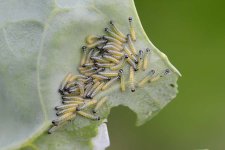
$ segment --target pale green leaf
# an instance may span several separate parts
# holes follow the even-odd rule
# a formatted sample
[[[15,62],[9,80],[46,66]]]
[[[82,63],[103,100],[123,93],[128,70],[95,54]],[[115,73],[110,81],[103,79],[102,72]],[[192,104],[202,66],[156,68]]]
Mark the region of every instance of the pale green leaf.
[[[176,96],[177,90],[177,81],[179,73],[170,63],[165,55],[158,50],[148,39],[142,27],[132,0],[116,0],[110,1],[92,0],[8,0],[0,2],[0,89],[0,149],[7,149],[17,148],[28,149],[91,149],[91,143],[90,139],[96,135],[97,131],[97,127],[101,122],[92,121],[79,117],[72,123],[70,123],[60,130],[51,135],[46,134],[52,119],[56,118],[54,107],[60,104],[60,96],[57,91],[61,80],[69,71],[78,74],[77,68],[79,64],[81,52],[81,46],[85,44],[84,40],[87,35],[92,34],[104,34],[103,30],[108,24],[109,20],[113,19],[124,33],[128,33],[128,17],[133,16],[138,39],[135,45],[138,49],[150,48],[154,51],[150,58],[151,64],[147,72],[152,68],[160,70],[169,68],[174,72],[159,81],[148,85],[143,88],[138,88],[136,92],[132,93],[128,88],[126,92],[121,93],[117,84],[112,87],[107,91],[97,96],[108,95],[110,99],[100,112],[101,117],[106,118],[111,108],[119,105],[123,105],[128,107],[137,114],[137,124],[140,125],[151,118],[157,113]],[[137,82],[147,74],[141,71],[136,77]],[[171,83],[176,87],[170,87]]]

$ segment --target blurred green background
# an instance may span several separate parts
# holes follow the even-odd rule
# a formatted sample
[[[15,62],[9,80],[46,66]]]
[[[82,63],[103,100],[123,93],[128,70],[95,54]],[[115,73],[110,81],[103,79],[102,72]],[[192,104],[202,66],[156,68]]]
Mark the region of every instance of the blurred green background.
[[[174,100],[153,119],[142,126],[136,128],[135,123],[136,115],[127,108],[123,107],[114,108],[110,114],[108,126],[111,142],[111,147],[107,150],[195,150],[200,149],[221,150],[225,150],[225,1],[218,0],[150,0],[135,0],[137,9],[144,28],[151,41],[162,51],[167,55],[172,63],[176,66],[183,76],[179,80],[179,94]]]

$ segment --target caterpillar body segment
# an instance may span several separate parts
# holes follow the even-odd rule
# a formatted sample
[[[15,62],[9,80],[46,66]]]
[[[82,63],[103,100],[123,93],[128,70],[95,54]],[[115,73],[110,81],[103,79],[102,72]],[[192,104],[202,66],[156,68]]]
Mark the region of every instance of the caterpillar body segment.
[[[121,51],[123,48],[123,46],[113,42],[109,42],[105,45],[107,46],[108,45],[112,45]]]
[[[95,63],[96,66],[100,67],[109,68],[115,65],[114,63]]]
[[[101,89],[105,84],[105,82],[102,82],[91,94],[90,98],[92,98],[99,93]]]
[[[119,51],[123,50],[113,45],[108,45],[108,44],[102,47],[104,48],[102,49],[107,50],[111,50]]]
[[[126,39],[121,37],[112,31],[108,28],[105,28],[105,30],[109,35],[118,40],[121,42],[124,42],[122,43],[126,42]]]
[[[72,107],[70,108],[64,109],[57,112],[56,115],[58,116],[68,113],[72,113],[70,112],[74,113],[75,112],[77,107]]]
[[[112,56],[106,54],[102,56],[104,57],[102,58],[105,58],[107,60],[117,64],[119,63],[119,60],[115,58]]]
[[[98,101],[94,99],[92,100],[91,100],[87,102],[83,105],[79,107],[76,108],[76,111],[80,111],[84,109],[89,107],[90,106],[95,105],[97,102]]]
[[[62,101],[63,104],[76,104],[80,105],[86,103],[83,101],[76,101],[71,100],[67,101]]]
[[[83,52],[80,65],[83,66],[85,63],[87,55],[87,47],[85,46],[83,46],[82,49]]]
[[[144,72],[147,68],[148,66],[148,59],[150,58],[148,58],[150,51],[149,47],[148,49],[147,47],[146,52],[144,56],[143,65],[143,70]]]
[[[107,100],[108,98],[106,96],[102,98],[97,102],[97,104],[93,110],[93,113],[97,113],[97,112]]]
[[[83,97],[79,96],[62,96],[62,99],[65,100],[69,100],[80,101],[84,101],[85,99]]]
[[[101,56],[95,56],[91,57],[91,59],[99,63],[108,63],[109,61],[105,59]]]
[[[74,117],[76,116],[76,114],[71,112],[69,113],[67,113],[63,115],[52,121],[53,125],[57,125],[56,126],[63,123],[68,120],[69,120]]]
[[[91,44],[89,44],[88,43],[87,48],[94,48],[102,44],[104,44],[108,41],[106,40],[99,40]]]
[[[149,80],[149,82],[154,82],[165,76],[171,72],[169,71],[171,70],[167,69],[162,72],[158,74]]]
[[[57,110],[68,109],[66,108],[76,107],[79,105],[77,104],[68,104],[66,105],[56,106],[55,109]]]
[[[119,76],[113,78],[105,84],[101,89],[103,91],[107,89],[116,81],[121,77]]]
[[[129,80],[131,92],[135,92],[135,84],[134,81],[135,83],[134,78],[134,69],[131,65],[130,67]]]
[[[122,92],[124,92],[126,90],[125,81],[124,73],[122,69],[119,70],[120,82],[120,87]]]
[[[155,70],[151,70],[149,74],[150,75],[148,75],[141,80],[138,84],[139,87],[144,87],[144,85],[150,81],[153,77],[154,73],[155,75]]]
[[[60,125],[54,125],[48,130],[48,134],[51,134],[62,127],[62,126],[66,124],[66,122],[63,122],[65,123],[61,123]]]
[[[122,45],[123,43],[116,39],[116,38],[108,36],[103,36],[102,38],[111,42],[115,43],[119,45]]]
[[[86,40],[87,44],[90,44],[88,45],[92,44],[101,39],[101,37],[99,36],[93,35],[89,35],[90,36],[87,36]]]
[[[100,120],[100,117],[99,116],[95,116],[91,114],[87,113],[83,111],[78,111],[77,113],[82,116],[89,119],[94,120]]]
[[[86,59],[86,60],[85,64],[89,64],[90,62],[90,58],[93,54],[94,50],[92,47],[92,50],[91,48],[87,54]],[[82,67],[84,66],[83,64]]]
[[[68,73],[65,77],[61,83],[59,89],[59,91],[62,95],[64,92],[64,88],[68,82],[68,81],[70,78],[71,76],[72,78],[72,74],[70,73]]]
[[[92,86],[92,87],[88,93],[87,92],[86,98],[91,98],[91,95],[96,88],[102,83],[98,81]]]
[[[115,25],[113,21],[111,19],[110,24],[114,32],[122,38],[124,38],[125,40],[126,37]]]
[[[122,60],[121,60],[119,64],[118,62],[118,64],[111,67],[109,68],[114,71],[117,70],[118,70],[122,68],[123,68],[126,62],[125,60],[125,56],[123,56]]]
[[[108,77],[114,77],[119,75],[119,73],[117,72],[102,72],[98,73],[98,74]]]
[[[141,70],[143,66],[143,51],[141,50],[139,50],[138,61],[138,66],[137,66],[139,70]]]
[[[131,40],[131,35],[129,34],[127,34],[127,42],[129,46],[129,47],[134,55],[137,55],[137,51],[135,47],[134,46],[132,39]]]
[[[99,80],[110,80],[110,78],[106,76],[99,74],[96,74],[92,75],[92,78]]]
[[[118,56],[121,57],[125,54],[123,52],[119,52],[114,50],[107,50],[108,53],[114,56]]]
[[[133,41],[136,41],[136,33],[134,29],[133,23],[133,19],[134,18],[130,17],[129,17],[128,21],[129,19],[130,30],[130,34]]]
[[[125,58],[126,60],[134,69],[136,72],[138,70],[137,65],[130,57],[129,59],[129,56],[125,54]]]

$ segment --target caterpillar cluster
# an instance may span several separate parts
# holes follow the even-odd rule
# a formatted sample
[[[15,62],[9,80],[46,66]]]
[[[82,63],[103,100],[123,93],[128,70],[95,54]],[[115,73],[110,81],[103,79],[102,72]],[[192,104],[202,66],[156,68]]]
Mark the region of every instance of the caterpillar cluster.
[[[120,82],[120,88],[123,93],[126,89],[123,67],[128,63],[130,65],[129,72],[129,85],[131,92],[135,92],[135,87],[142,87],[148,82],[152,82],[157,80],[165,75],[169,73],[169,69],[167,69],[161,73],[155,75],[155,70],[151,70],[147,76],[136,84],[135,83],[135,71],[144,71],[148,68],[149,61],[148,55],[152,52],[148,47],[145,52],[142,50],[137,51],[133,43],[136,41],[136,34],[133,25],[132,17],[129,17],[129,27],[130,33],[126,35],[121,32],[114,23],[113,21],[109,21],[110,28],[105,28],[106,35],[101,36],[93,35],[89,35],[86,39],[87,45],[82,47],[82,56],[79,69],[80,75],[67,74],[61,83],[59,90],[62,97],[62,105],[54,108],[57,110],[56,116],[57,114],[58,118],[52,121],[53,125],[47,133],[51,133],[69,121],[75,119],[76,115],[78,115],[94,120],[100,120],[100,117],[96,115],[99,109],[107,101],[107,97],[103,97],[98,100],[94,97],[100,92],[106,90],[112,86],[115,82]]]

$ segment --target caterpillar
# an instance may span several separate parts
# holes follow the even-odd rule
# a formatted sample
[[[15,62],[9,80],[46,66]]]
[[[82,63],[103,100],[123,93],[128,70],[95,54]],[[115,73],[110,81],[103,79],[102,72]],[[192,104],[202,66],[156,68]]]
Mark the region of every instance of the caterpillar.
[[[147,69],[148,65],[148,58],[150,51],[149,47],[148,49],[147,47],[146,51],[143,62],[143,71],[145,71]]]
[[[118,35],[112,31],[108,28],[105,28],[105,30],[108,34],[121,42],[126,42],[126,39]]]
[[[124,92],[126,88],[125,86],[125,82],[124,73],[122,69],[120,69],[119,72],[120,79],[120,83],[121,91]]]
[[[111,88],[113,84],[118,84],[122,93],[125,92],[128,85],[131,92],[135,92],[136,88],[143,87],[148,83],[150,84],[159,80],[171,72],[168,68],[162,71],[158,71],[153,69],[142,79],[136,85],[135,78],[136,73],[147,70],[149,67],[150,62],[149,58],[150,50],[148,47],[144,53],[142,50],[137,51],[135,43],[137,39],[132,17],[129,17],[129,34],[124,34],[112,20],[109,22],[110,28],[107,27],[104,29],[107,35],[88,35],[86,38],[86,45],[81,47],[82,53],[80,61],[80,66],[76,66],[80,74],[75,75],[71,73],[68,73],[61,82],[58,90],[62,98],[62,105],[55,107],[57,118],[52,121],[52,125],[48,132],[50,134],[54,132],[71,120],[75,120],[77,116],[81,116],[87,119],[96,120],[101,120],[100,116],[95,115],[98,111],[105,103],[109,97],[104,96],[98,99],[98,95],[106,90]]]
[[[139,70],[142,69],[143,63],[143,51],[141,50],[139,50],[138,61],[138,66],[137,66]]]
[[[138,69],[136,64],[129,56],[125,54],[126,61],[133,67],[136,72]]]
[[[97,113],[97,112],[101,107],[107,100],[109,98],[106,97],[104,97],[100,99],[97,103],[94,109],[93,108],[93,113]]]
[[[76,108],[76,111],[79,111],[89,107],[89,106],[93,105],[97,103],[97,100],[93,100],[95,99],[91,100],[90,101],[85,103],[81,106]]]
[[[127,34],[127,41],[128,45],[130,48],[132,52],[132,53],[136,55],[137,53],[136,48],[135,48],[131,38],[131,35],[129,34]]]
[[[111,45],[107,44],[104,46],[103,45],[103,49],[106,50],[110,50],[121,51],[122,50],[121,47],[117,46],[116,47],[114,43],[114,45],[110,44]]]
[[[64,122],[73,118],[77,115],[76,114],[72,112],[68,113],[67,113],[52,121],[52,124],[57,126],[58,125],[59,125]]]
[[[106,45],[106,46],[111,45],[120,50],[120,51],[124,48],[122,46],[114,42],[108,42]]]
[[[130,30],[131,37],[133,41],[136,41],[136,33],[133,26],[133,19],[134,18],[130,17],[127,19],[129,20]]]
[[[87,45],[87,48],[93,48],[97,46],[98,46],[107,42],[107,40],[99,40],[91,44]]]
[[[105,85],[105,82],[102,82],[91,94],[90,98],[93,98],[99,91],[100,93],[101,88]]]
[[[109,41],[119,45],[120,45],[124,44],[117,39],[113,37],[107,36],[104,35],[102,38]]]
[[[151,70],[149,74],[138,83],[139,88],[140,87],[143,87],[144,85],[145,84],[151,80],[152,80],[154,73],[155,75],[155,70]]]
[[[120,70],[119,69],[123,68],[126,62],[125,59],[125,55],[120,62],[119,64],[118,62],[118,64],[111,67],[109,68],[114,71],[116,70]]]
[[[131,92],[135,92],[135,84],[134,81],[135,83],[134,78],[134,69],[131,65],[130,67],[129,80],[130,84]]]
[[[62,95],[64,92],[65,87],[69,80],[69,78],[73,75],[70,73],[68,73],[64,78],[60,85],[59,90],[59,91]]]
[[[158,74],[154,77],[149,80],[149,82],[153,82],[156,81],[170,73],[170,71],[171,70],[167,69],[166,70],[159,74]]]
[[[102,37],[94,35],[91,35],[87,36],[86,40],[87,44],[92,44],[98,40],[102,39],[100,38]]]
[[[104,58],[109,61],[114,62],[112,63],[118,64],[119,62],[119,60],[109,55],[105,54],[104,53],[103,58]]]
[[[120,78],[119,76],[113,78],[105,84],[105,85],[100,89],[105,90],[111,86],[116,80]]]
[[[102,72],[98,73],[98,74],[109,77],[114,77],[119,75],[119,73],[118,72],[114,72],[110,71],[111,72]]]
[[[94,120],[100,120],[100,117],[99,116],[95,116],[91,114],[87,113],[83,111],[78,111],[77,113],[82,116],[89,119]]]
[[[120,36],[122,38],[126,38],[124,34],[117,28],[112,20],[111,19],[110,24],[112,27],[112,28],[116,34]]]

